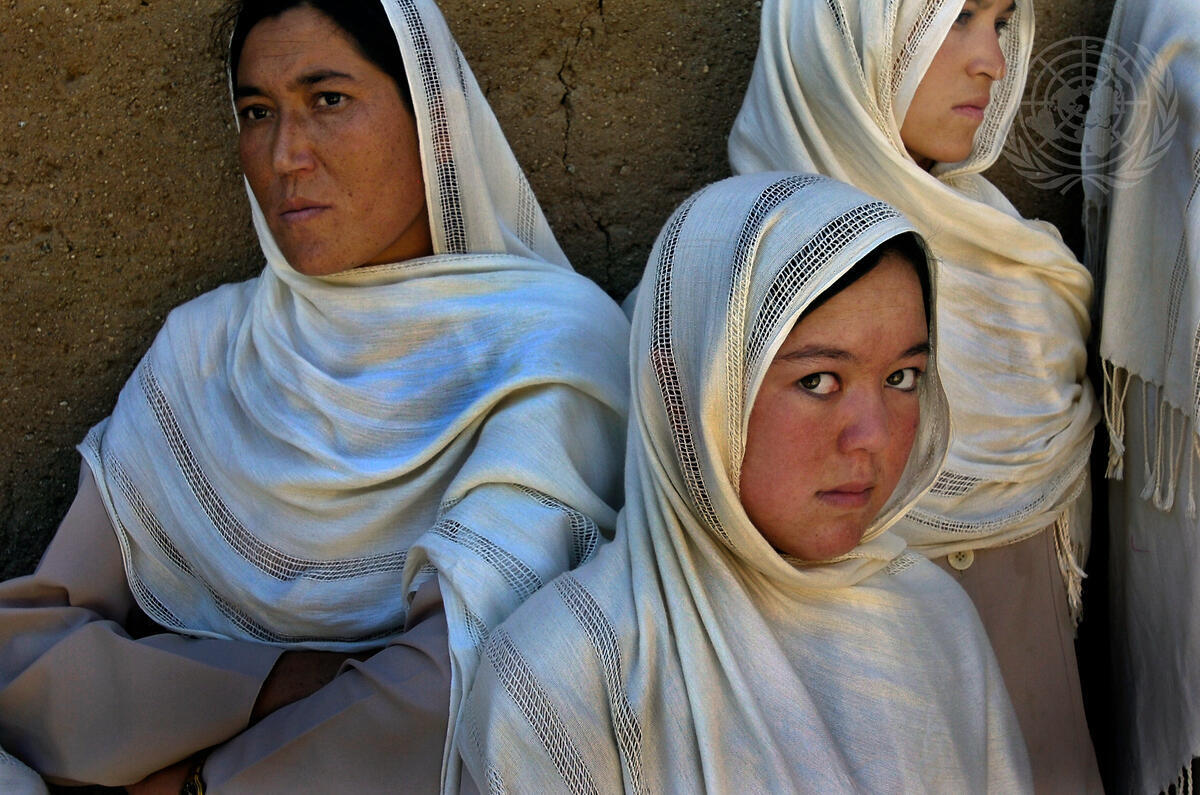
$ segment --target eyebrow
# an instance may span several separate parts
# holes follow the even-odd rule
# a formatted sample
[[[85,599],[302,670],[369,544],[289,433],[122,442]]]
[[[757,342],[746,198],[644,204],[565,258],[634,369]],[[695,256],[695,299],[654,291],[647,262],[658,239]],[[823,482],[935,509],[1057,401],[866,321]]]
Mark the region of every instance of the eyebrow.
[[[849,352],[842,349],[818,346],[813,345],[801,348],[778,355],[774,360],[778,361],[799,362],[814,359],[829,359],[839,361],[848,361],[854,358]],[[931,347],[928,341],[914,345],[903,352],[898,358],[903,359],[921,355],[928,355],[931,351]]]
[[[320,69],[315,71],[303,74],[291,84],[297,87],[310,87],[328,80],[337,79],[355,80],[354,76],[349,74],[330,69]],[[240,84],[235,87],[234,95],[236,99],[254,96],[265,96],[266,92],[257,86]]]

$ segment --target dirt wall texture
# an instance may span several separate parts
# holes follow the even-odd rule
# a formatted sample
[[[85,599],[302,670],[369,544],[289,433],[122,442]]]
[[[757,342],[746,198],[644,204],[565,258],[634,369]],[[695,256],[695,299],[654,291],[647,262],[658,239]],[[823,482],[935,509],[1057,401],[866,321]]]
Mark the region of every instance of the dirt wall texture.
[[[103,418],[170,308],[226,281],[251,277],[262,267],[234,154],[234,133],[220,57],[210,43],[223,0],[8,0],[0,26],[0,366],[0,579],[31,571],[75,491],[79,459],[73,449],[91,425]],[[676,203],[701,185],[728,174],[724,143],[750,72],[757,43],[758,3],[625,0],[443,0],[445,13],[575,267],[621,298],[636,281],[659,227]],[[1001,162],[992,174],[1025,214],[1053,220],[1078,249],[1079,196],[1035,189]],[[1103,36],[1112,0],[1042,0],[1037,49],[1072,35]]]

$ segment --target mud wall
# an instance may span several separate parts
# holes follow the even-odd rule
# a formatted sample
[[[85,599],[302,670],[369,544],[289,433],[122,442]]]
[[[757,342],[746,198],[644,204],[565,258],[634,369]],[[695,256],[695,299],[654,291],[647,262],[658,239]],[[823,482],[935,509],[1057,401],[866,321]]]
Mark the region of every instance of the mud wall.
[[[110,410],[120,388],[171,307],[223,282],[250,277],[261,267],[234,154],[234,135],[219,53],[211,46],[212,28],[224,0],[10,0],[0,24],[0,365],[0,579],[30,571],[74,494],[79,460],[72,447]],[[659,226],[673,207],[698,186],[726,175],[725,139],[750,71],[757,42],[758,3],[624,0],[444,0],[443,9],[569,255],[578,268],[619,298],[635,283]],[[1112,0],[1042,0],[1036,50],[1069,36],[1104,35]],[[1050,219],[1079,247],[1079,196],[1035,189],[1002,162],[992,174],[1025,214]]]

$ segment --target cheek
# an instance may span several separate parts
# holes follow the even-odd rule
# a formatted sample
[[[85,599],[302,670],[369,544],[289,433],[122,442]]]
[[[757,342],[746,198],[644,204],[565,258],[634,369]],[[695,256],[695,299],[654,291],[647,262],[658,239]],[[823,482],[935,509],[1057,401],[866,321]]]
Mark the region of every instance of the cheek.
[[[750,417],[740,484],[742,502],[753,518],[756,508],[762,513],[770,513],[777,503],[800,497],[814,481],[814,470],[824,458],[827,447],[822,438],[822,424],[813,421],[799,397],[784,395],[764,396],[760,394]]]
[[[262,193],[269,181],[270,163],[263,160],[267,155],[262,141],[263,135],[243,132],[238,138],[238,153],[240,166],[256,197],[262,202]]]
[[[889,476],[898,481],[909,458],[919,425],[920,413],[919,404],[915,395],[905,397],[905,403],[898,408],[896,416],[892,426],[895,429],[889,442],[888,464],[891,471]]]
[[[410,137],[403,128],[397,132],[393,121],[390,135],[381,135],[379,130],[388,129],[381,124],[378,128],[356,129],[355,135],[345,137],[341,143],[347,151],[357,153],[347,164],[355,173],[353,179],[346,180],[348,189],[357,194],[371,197],[369,212],[381,215],[407,214],[412,203],[425,201],[419,151],[414,134]]]

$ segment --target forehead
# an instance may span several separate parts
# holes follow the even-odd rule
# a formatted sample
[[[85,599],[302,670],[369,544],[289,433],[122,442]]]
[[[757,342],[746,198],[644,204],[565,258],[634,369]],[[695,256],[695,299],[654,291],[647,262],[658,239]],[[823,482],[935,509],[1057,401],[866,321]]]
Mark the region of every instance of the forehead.
[[[256,81],[273,76],[281,77],[289,76],[315,65],[344,68],[371,66],[348,34],[329,17],[311,7],[300,6],[289,9],[276,17],[266,18],[255,24],[246,37],[238,66],[238,83],[250,78]]]
[[[850,348],[858,348],[865,352],[888,348],[893,341],[901,351],[928,334],[922,290],[915,266],[902,256],[889,252],[882,257],[878,265],[829,299],[794,325],[780,353],[808,344],[835,345],[851,354],[859,352]]]
[[[965,0],[964,7],[985,11],[995,8],[1004,13],[1015,11],[1018,3],[1014,0]]]

